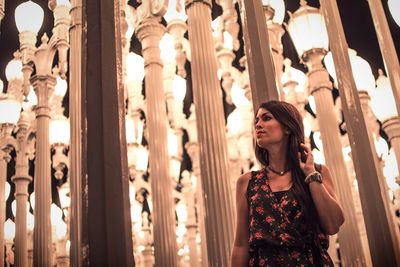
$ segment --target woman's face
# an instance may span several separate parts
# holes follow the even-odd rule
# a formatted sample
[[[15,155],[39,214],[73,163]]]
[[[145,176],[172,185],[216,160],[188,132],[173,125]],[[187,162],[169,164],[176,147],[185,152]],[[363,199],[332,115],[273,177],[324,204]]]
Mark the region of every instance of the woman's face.
[[[263,108],[260,108],[257,113],[254,123],[255,123],[255,137],[258,145],[263,148],[267,149],[270,145],[274,144],[278,144],[283,141],[285,136],[283,127],[281,123],[277,120],[274,117],[269,111]]]

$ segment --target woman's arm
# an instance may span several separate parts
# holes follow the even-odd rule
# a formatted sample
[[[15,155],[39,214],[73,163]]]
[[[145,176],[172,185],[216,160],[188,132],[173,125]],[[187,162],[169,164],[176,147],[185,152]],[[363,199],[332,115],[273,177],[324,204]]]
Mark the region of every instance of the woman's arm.
[[[329,169],[325,166],[322,166],[321,174],[322,176],[322,183],[316,182],[311,182],[309,185],[311,194],[319,216],[320,220],[321,226],[325,233],[331,235],[336,234],[339,230],[340,226],[344,223],[344,218],[342,209],[340,205],[337,200],[332,180]]]
[[[322,178],[322,183],[315,181],[309,184],[310,191],[319,217],[321,226],[323,230],[326,234],[332,235],[338,232],[340,227],[344,222],[344,218],[342,209],[340,205],[337,200],[334,187],[329,169],[325,166],[322,166],[321,172]],[[315,171],[314,162],[312,154],[310,149],[302,143],[302,147],[306,153],[307,157],[306,163],[300,161],[300,165],[303,171],[306,176],[310,174]]]
[[[231,262],[231,267],[247,267],[248,265],[249,256],[248,252],[249,246],[248,242],[249,238],[248,206],[247,199],[246,195],[248,183],[251,177],[251,173],[246,173],[238,178],[236,188],[236,206],[237,210],[236,231],[235,238],[232,251]]]

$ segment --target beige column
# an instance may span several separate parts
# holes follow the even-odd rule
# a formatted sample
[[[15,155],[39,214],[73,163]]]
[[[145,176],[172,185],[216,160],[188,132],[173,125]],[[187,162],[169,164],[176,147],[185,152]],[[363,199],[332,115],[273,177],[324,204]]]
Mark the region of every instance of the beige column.
[[[188,16],[188,29],[191,51],[191,62],[194,102],[196,106],[196,115],[200,156],[201,179],[204,196],[206,231],[207,239],[208,261],[211,266],[229,266],[231,249],[233,242],[233,229],[234,221],[232,207],[232,198],[230,190],[225,124],[221,90],[217,76],[217,66],[215,50],[211,30],[211,1],[207,0],[199,1],[186,1],[186,9]]]
[[[35,220],[34,235],[34,266],[51,266],[52,258],[52,240],[50,216],[51,194],[51,168],[49,136],[49,125],[50,115],[49,100],[55,85],[56,81],[54,77],[50,75],[35,75],[30,79],[38,99],[38,102],[35,108],[36,120],[36,151],[34,184],[35,198],[35,207],[34,216]]]
[[[352,197],[351,185],[346,166],[342,152],[342,148],[337,121],[334,111],[334,105],[331,92],[332,88],[328,73],[322,64],[322,60],[326,52],[322,49],[315,49],[304,53],[303,59],[306,63],[309,71],[308,74],[310,94],[314,96],[316,105],[318,123],[320,128],[326,161],[331,171],[338,198],[343,208],[346,220],[339,233],[339,238],[342,264],[345,266],[365,266],[365,260],[356,217],[354,201]]]
[[[169,175],[169,160],[168,149],[167,126],[168,121],[166,111],[163,84],[163,68],[160,56],[160,50],[159,46],[160,40],[166,29],[160,23],[160,17],[149,16],[138,19],[138,23],[135,30],[136,34],[142,45],[142,50],[145,66],[146,99],[147,109],[146,117],[148,130],[149,152],[149,161],[151,173],[151,191],[153,203],[152,218],[154,233],[154,247],[155,265],[159,267],[166,266],[177,266],[177,250],[175,224],[175,207],[172,196],[172,181]],[[138,8],[143,8],[143,12],[147,7],[142,5]]]
[[[394,96],[398,114],[400,114],[400,68],[399,61],[390,31],[385,13],[381,1],[377,0],[368,0],[369,5],[377,36],[378,41],[385,65],[385,68],[390,81]]]
[[[87,207],[83,199],[87,199],[87,192],[83,183],[86,181],[83,174],[85,165],[83,155],[85,153],[84,142],[86,135],[86,129],[84,126],[84,119],[82,97],[82,51],[83,47],[82,40],[82,0],[71,0],[72,7],[70,12],[72,21],[70,32],[70,46],[69,61],[70,65],[69,78],[69,102],[70,134],[69,161],[70,159],[69,178],[71,199],[69,232],[71,245],[70,248],[70,261],[72,266],[79,267],[85,262],[88,256],[87,247],[87,240],[83,236],[85,224],[84,215]]]
[[[18,144],[16,148],[16,170],[15,174],[12,178],[12,180],[15,184],[16,189],[15,191],[16,207],[15,226],[16,228],[14,244],[15,248],[15,266],[22,267],[28,266],[28,245],[27,241],[28,237],[27,230],[27,214],[28,192],[28,186],[32,179],[29,175],[29,170],[28,133],[29,135],[28,129],[30,124],[27,113],[22,111],[18,124],[17,140]]]
[[[270,49],[267,49],[270,43],[269,39],[268,32],[265,26],[265,16],[263,12],[262,2],[258,0],[239,0],[241,11],[241,15],[243,26],[243,32],[245,44],[251,88],[253,107],[253,111],[257,112],[259,105],[263,102],[270,100],[279,100],[279,94],[276,83],[277,84],[272,54]]]
[[[348,56],[348,49],[340,16],[336,1],[321,0],[321,9],[326,20],[329,38],[335,40],[330,44],[333,54],[334,64],[341,67],[336,70],[337,74],[341,99],[354,161],[354,166],[357,176],[359,189],[371,255],[372,262],[374,266],[398,266],[400,263],[399,229],[395,224],[383,181],[378,177],[382,177],[382,172],[374,158],[372,148],[369,144],[367,129],[364,121],[359,99],[358,99],[354,80],[350,73],[352,73],[351,69],[350,60]],[[397,107],[399,105],[397,98]],[[354,238],[359,235],[353,235]]]

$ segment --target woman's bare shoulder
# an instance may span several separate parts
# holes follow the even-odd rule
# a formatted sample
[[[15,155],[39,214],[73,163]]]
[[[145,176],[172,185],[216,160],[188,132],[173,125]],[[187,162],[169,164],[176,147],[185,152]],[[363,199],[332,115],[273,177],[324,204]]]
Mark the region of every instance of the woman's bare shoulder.
[[[248,172],[238,177],[237,182],[237,186],[243,187],[243,186],[247,187],[248,183],[250,180],[252,176],[252,172]]]

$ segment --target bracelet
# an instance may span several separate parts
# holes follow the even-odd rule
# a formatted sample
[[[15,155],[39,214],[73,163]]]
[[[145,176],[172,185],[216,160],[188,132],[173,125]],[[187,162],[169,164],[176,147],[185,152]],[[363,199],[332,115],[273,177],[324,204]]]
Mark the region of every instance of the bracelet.
[[[305,181],[306,184],[310,184],[311,182],[315,182],[322,183],[322,175],[317,171],[313,171],[313,172],[307,175],[304,181]]]

